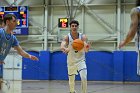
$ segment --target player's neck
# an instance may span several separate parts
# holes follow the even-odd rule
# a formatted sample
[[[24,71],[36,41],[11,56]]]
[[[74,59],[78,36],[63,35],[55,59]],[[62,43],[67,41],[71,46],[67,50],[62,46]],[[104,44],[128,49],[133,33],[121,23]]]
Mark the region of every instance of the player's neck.
[[[78,37],[78,32],[77,31],[75,32],[71,32],[73,39],[77,39]]]
[[[74,35],[78,35],[78,32],[76,31],[72,31],[71,34]]]

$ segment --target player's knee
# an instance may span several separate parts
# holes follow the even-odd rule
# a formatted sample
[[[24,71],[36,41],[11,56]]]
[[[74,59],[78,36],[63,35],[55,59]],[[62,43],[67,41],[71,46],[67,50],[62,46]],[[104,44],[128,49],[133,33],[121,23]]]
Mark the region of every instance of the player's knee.
[[[73,83],[72,84],[75,82],[75,77],[73,76],[69,76],[69,84]]]
[[[81,80],[84,81],[88,80],[87,79],[87,76],[81,76]]]
[[[87,76],[86,71],[82,70],[84,71],[81,71],[81,80],[85,81],[86,79],[87,81]]]

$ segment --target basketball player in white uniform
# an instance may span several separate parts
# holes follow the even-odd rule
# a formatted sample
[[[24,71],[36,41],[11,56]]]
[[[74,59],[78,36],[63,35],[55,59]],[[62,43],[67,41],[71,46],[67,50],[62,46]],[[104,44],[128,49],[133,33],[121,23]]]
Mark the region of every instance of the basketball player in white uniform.
[[[76,93],[75,90],[75,74],[76,76],[79,72],[81,79],[81,89],[82,93],[88,93],[86,92],[87,90],[87,69],[85,61],[85,52],[87,52],[89,47],[87,43],[86,42],[87,39],[85,35],[82,34],[77,32],[79,25],[78,21],[74,20],[73,19],[70,23],[70,26],[71,30],[69,34],[65,37],[61,44],[61,49],[63,52],[67,54],[67,65],[68,69],[69,81],[70,93]],[[82,50],[78,51],[77,51],[72,48],[72,44],[73,40],[75,40],[76,39],[82,39],[80,40],[84,41],[84,48]]]
[[[136,0],[136,7],[131,10],[131,23],[129,31],[125,39],[120,43],[119,48],[123,47],[124,46],[130,42],[132,39],[133,41],[133,39],[135,36],[136,35],[135,41],[137,49],[138,49],[138,54],[137,69],[137,74],[140,75],[140,0]]]

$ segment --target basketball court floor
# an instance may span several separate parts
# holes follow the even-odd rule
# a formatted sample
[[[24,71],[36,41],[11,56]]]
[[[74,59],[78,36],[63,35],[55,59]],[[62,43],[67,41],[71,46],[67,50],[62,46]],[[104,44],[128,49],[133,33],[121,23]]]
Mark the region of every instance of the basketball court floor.
[[[69,93],[68,81],[4,81],[2,85],[2,89],[1,89],[0,93]],[[116,83],[110,82],[100,82],[88,81],[88,89],[87,93],[140,93],[140,83],[118,83],[114,82]],[[81,93],[80,90],[80,81],[76,81],[76,91],[77,93]]]

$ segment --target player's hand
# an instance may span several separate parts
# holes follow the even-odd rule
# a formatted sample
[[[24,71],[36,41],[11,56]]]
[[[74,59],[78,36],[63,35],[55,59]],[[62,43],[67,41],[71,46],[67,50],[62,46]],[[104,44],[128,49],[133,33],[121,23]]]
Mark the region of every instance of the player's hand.
[[[90,46],[89,44],[86,44],[84,49],[86,53],[87,51],[88,53]]]
[[[86,46],[86,49],[89,49],[90,47],[90,45],[88,43]]]
[[[0,60],[0,64],[5,64],[5,62],[1,61]]]
[[[64,48],[60,50],[64,51],[62,52],[66,54],[70,51],[69,48]]]
[[[39,60],[36,56],[30,55],[30,59],[33,60],[38,61]]]
[[[119,48],[122,48],[125,44],[125,42],[123,40],[121,43],[120,41]]]

